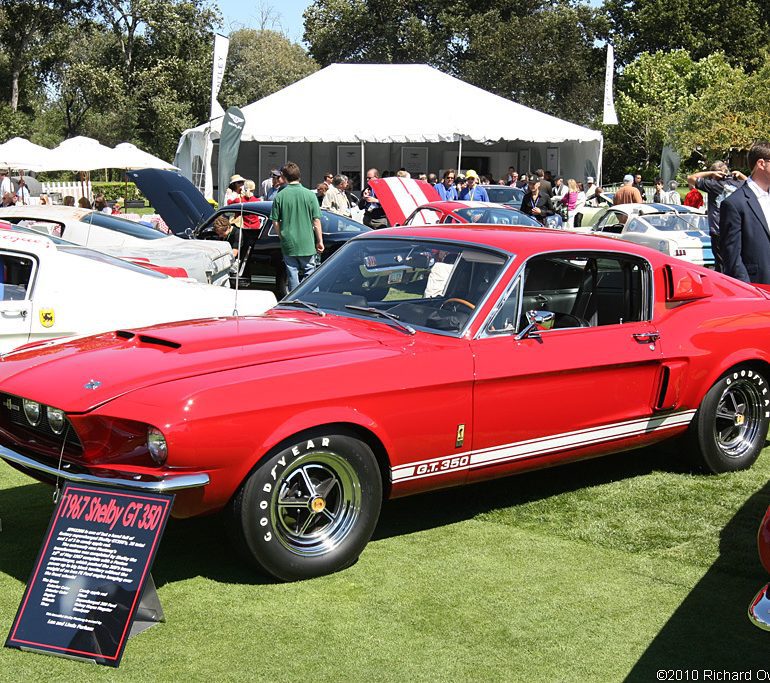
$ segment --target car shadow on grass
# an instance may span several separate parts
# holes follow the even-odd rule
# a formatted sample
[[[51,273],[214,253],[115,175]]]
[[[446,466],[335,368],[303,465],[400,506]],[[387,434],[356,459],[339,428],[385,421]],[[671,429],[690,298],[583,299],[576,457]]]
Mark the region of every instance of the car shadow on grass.
[[[435,527],[463,521],[493,510],[514,506],[612,482],[650,474],[656,471],[675,472],[689,472],[689,467],[678,455],[675,445],[665,444],[528,472],[490,481],[431,492],[385,502],[373,540],[412,533]]]
[[[759,525],[770,502],[770,482],[748,499],[720,532],[719,555],[647,648],[627,677],[627,681],[680,680],[766,680],[758,677],[757,672],[770,670],[770,634],[752,625],[747,616],[748,606],[757,592],[770,578],[761,566],[756,548],[756,536]],[[690,671],[690,678],[661,678],[660,670]],[[751,678],[724,677],[721,672],[752,672]],[[692,672],[698,672],[700,679],[692,678]]]
[[[677,471],[678,463],[664,445],[532,472],[494,481],[424,494],[385,502],[373,540],[409,534],[470,519],[482,513],[587,487],[648,474],[656,470]],[[225,516],[221,514],[202,518],[169,521],[152,570],[157,586],[199,576],[223,583],[260,585],[274,583],[242,559],[227,537]],[[53,510],[52,488],[44,484],[35,483],[0,490],[0,571],[25,583],[28,579]]]

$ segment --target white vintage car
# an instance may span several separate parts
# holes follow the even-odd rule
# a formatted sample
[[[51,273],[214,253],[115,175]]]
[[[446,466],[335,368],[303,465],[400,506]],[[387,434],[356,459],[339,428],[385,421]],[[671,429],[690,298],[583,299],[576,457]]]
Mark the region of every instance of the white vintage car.
[[[146,261],[155,266],[178,269],[176,273],[204,283],[229,286],[229,270],[234,262],[230,245],[223,241],[185,239],[172,235],[167,235],[149,226],[112,215],[81,208],[58,206],[16,206],[0,209],[0,219],[49,235],[62,238],[72,243],[100,251],[116,257],[137,262]]]
[[[678,257],[695,264],[708,267],[714,267],[714,258],[706,215],[690,211],[668,211],[660,213],[647,212],[631,213],[621,210],[634,205],[620,205],[607,212],[595,227],[594,233],[631,241],[657,250],[669,255]]]
[[[0,352],[4,353],[25,343],[50,338],[77,336],[118,329],[140,327],[162,322],[234,315],[235,309],[241,315],[261,314],[277,302],[272,292],[242,291],[174,278],[102,253],[22,229],[0,224]]]

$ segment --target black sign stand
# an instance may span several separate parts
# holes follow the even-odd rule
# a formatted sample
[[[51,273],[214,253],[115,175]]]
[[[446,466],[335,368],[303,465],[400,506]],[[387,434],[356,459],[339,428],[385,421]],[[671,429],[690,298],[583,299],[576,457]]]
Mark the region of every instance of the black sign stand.
[[[66,483],[53,514],[29,582],[5,645],[9,647],[35,651],[118,667],[128,638],[165,619],[150,570],[173,503],[173,495],[127,491],[97,486]]]
[[[152,575],[149,574],[138,606],[135,612],[128,637],[129,639],[155,625],[166,621],[163,611]]]

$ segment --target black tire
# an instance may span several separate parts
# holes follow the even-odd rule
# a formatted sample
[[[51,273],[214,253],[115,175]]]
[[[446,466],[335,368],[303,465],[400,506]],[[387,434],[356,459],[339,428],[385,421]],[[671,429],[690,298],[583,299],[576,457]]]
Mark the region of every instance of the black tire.
[[[708,391],[693,419],[688,436],[690,451],[696,465],[707,472],[718,473],[747,469],[754,463],[765,444],[770,414],[770,387],[764,373],[750,367],[742,366],[725,373]]]
[[[267,573],[283,581],[303,580],[335,572],[354,563],[370,539],[377,522],[382,502],[382,480],[375,456],[366,444],[348,435],[315,431],[308,433],[288,447],[265,459],[247,479],[231,502],[234,540],[247,558]]]

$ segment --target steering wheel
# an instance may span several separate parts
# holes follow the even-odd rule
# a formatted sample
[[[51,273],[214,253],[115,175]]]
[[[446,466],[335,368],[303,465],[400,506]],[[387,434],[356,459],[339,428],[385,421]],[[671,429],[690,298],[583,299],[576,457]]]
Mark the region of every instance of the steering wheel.
[[[590,322],[573,314],[558,312],[555,319],[554,329],[568,328],[573,327],[591,327]]]
[[[450,298],[443,302],[443,303],[438,307],[442,309],[449,304],[454,303],[458,303],[463,305],[473,310],[475,309],[475,305],[466,300],[459,298]]]

